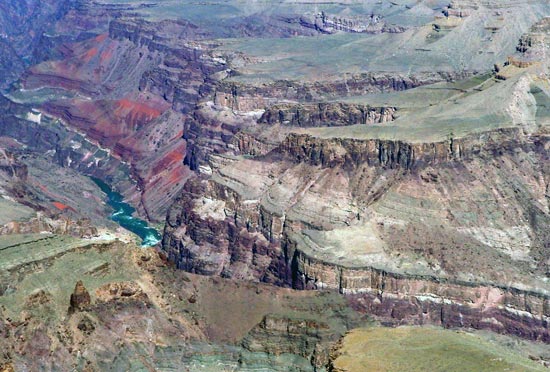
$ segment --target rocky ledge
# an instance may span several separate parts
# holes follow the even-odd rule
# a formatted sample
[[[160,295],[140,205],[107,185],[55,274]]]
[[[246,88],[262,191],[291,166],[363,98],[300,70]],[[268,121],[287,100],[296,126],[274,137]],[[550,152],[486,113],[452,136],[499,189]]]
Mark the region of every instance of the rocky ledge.
[[[217,165],[211,178],[198,178],[187,183],[183,193],[169,211],[162,247],[179,268],[196,273],[267,282],[302,289],[331,289],[346,295],[357,307],[393,324],[433,324],[488,329],[536,340],[550,341],[547,324],[550,292],[547,288],[549,227],[548,204],[546,194],[550,180],[547,173],[549,137],[544,131],[525,136],[520,129],[501,129],[495,131],[432,143],[410,143],[399,141],[367,139],[323,138],[302,134],[291,134],[275,149],[254,159],[228,158],[223,166]]]
[[[367,105],[338,103],[320,103],[316,104],[304,104],[300,105],[284,104],[273,105],[266,110],[258,121],[259,123],[270,124],[282,124],[297,127],[338,126],[358,124],[365,124],[384,123],[393,121],[396,113],[396,108],[392,107],[371,107]]]

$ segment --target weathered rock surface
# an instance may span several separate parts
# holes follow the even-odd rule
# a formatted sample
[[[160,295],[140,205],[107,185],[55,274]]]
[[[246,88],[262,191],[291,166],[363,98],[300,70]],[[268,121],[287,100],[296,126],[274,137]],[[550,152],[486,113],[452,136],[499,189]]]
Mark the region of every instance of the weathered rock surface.
[[[268,124],[281,124],[299,127],[334,126],[360,124],[365,124],[386,123],[394,120],[395,108],[389,107],[383,107],[379,108],[366,105],[353,105],[338,103],[334,104],[326,103],[322,103],[315,105],[274,105],[268,108],[262,115],[258,122]]]
[[[70,297],[69,313],[72,313],[86,310],[91,304],[91,298],[89,293],[80,279],[76,284],[73,292]]]
[[[39,50],[43,43],[43,34],[54,28],[55,23],[74,7],[76,1],[71,0],[66,2],[26,0],[22,1],[5,1],[0,8],[0,70],[4,79],[0,84],[3,89],[7,88],[12,83],[18,79],[25,69],[33,62],[41,61]]]
[[[162,256],[121,246],[78,244],[65,235],[18,242],[18,234],[8,235],[2,253],[0,333],[5,334],[1,364],[11,363],[18,369],[131,370],[161,368],[217,368],[322,371],[329,363],[329,350],[346,331],[365,322],[360,314],[368,314],[389,325],[413,324],[486,329],[549,343],[549,273],[549,95],[547,67],[541,53],[546,42],[548,5],[545,1],[454,1],[446,7],[432,2],[352,2],[312,4],[293,3],[177,3],[169,0],[153,4],[79,1],[75,9],[68,9],[40,43],[52,51],[38,54],[18,85],[8,93],[13,102],[0,97],[2,144],[17,156],[32,156],[109,181],[150,221],[162,221],[167,213]],[[0,170],[10,185],[40,178],[49,181],[32,185],[42,191],[14,187],[5,196],[31,199],[33,209],[48,204],[61,215],[31,218],[23,207],[0,231],[10,233],[50,230],[75,235],[73,212],[87,205],[97,212],[105,209],[93,194],[70,194],[50,180],[59,173],[36,172],[38,161],[27,158],[27,170],[6,152]],[[72,291],[58,273],[71,284],[83,279],[89,292],[77,284],[70,318],[65,322],[67,295]],[[171,264],[193,273],[212,276],[207,279],[172,270]],[[294,291],[264,286],[261,282],[287,287],[317,291]]]
[[[280,371],[294,370],[303,371],[324,370],[331,345],[351,327],[367,325],[366,319],[356,312],[337,294],[292,291],[265,285],[256,285],[191,275],[173,269],[157,252],[115,242],[105,242],[95,245],[73,242],[81,248],[61,250],[62,239],[55,245],[51,238],[49,246],[58,252],[45,252],[46,241],[37,241],[28,236],[13,236],[11,240],[23,239],[17,249],[3,250],[1,282],[10,283],[0,297],[0,347],[0,365],[10,364],[17,369],[64,369],[76,364],[83,370],[118,370],[124,366],[134,369],[149,366],[178,368],[219,368],[220,364],[244,371],[265,368]],[[27,248],[45,254],[30,260],[26,253],[25,243],[34,247]],[[71,311],[67,318],[67,293],[71,293]],[[18,258],[15,265],[4,261],[7,257]],[[43,287],[38,290],[32,283],[39,281]]]
[[[398,25],[389,25],[378,15],[372,14],[368,16],[344,17],[336,16],[322,12],[308,17],[306,16],[301,18],[300,23],[306,27],[309,27],[317,30],[322,33],[330,34],[338,32],[357,33],[381,33],[385,32],[396,33],[404,32],[405,28]]]
[[[86,210],[91,203],[97,203],[101,196],[98,190],[94,189],[89,180],[84,177],[66,170],[53,166],[45,161],[32,155],[26,150],[21,148],[20,144],[7,141],[7,146],[10,150],[0,147],[0,190],[2,210],[0,217],[0,234],[51,233],[69,235],[77,237],[91,237],[97,235],[97,230],[96,224],[101,225],[109,224],[105,218],[103,209],[95,210],[90,208]],[[47,164],[49,170],[43,168]]]
[[[280,80],[259,85],[242,83],[237,81],[224,81],[218,85],[214,97],[214,103],[238,111],[247,112],[262,109],[282,101],[295,101],[308,103],[341,97],[362,95],[382,92],[401,91],[424,85],[431,84],[442,81],[449,81],[465,79],[473,75],[473,72],[464,71],[453,73],[455,72],[429,72],[413,75],[382,73],[364,73],[344,78],[337,78],[326,81],[315,81],[311,82]]]
[[[277,146],[264,150],[253,142],[253,135],[239,135],[238,147],[253,159],[233,155],[202,157],[209,162],[212,175],[188,182],[181,196],[168,213],[163,248],[178,267],[195,273],[261,281],[306,289],[332,289],[347,295],[358,308],[392,324],[412,323],[487,329],[547,342],[550,334],[545,322],[549,291],[546,284],[550,219],[548,213],[548,136],[546,116],[540,94],[529,88],[537,108],[533,116],[538,124],[532,125],[519,118],[527,108],[518,101],[502,108],[517,126],[455,136],[451,132],[446,140],[408,142],[361,134],[360,126],[342,136],[335,131],[301,129],[286,135]],[[259,125],[308,125],[316,121],[297,110],[290,114],[276,108],[266,111]],[[509,85],[516,96],[523,85],[520,79]],[[317,122],[331,126],[331,117],[324,117]],[[304,123],[295,118],[304,116]]]

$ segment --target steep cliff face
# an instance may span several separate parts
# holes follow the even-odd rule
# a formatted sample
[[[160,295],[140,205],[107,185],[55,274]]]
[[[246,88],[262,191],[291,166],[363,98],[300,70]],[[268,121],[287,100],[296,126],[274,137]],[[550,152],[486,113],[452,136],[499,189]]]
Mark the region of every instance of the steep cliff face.
[[[312,319],[302,318],[283,317],[274,315],[268,315],[252,330],[243,341],[244,348],[253,352],[261,352],[269,354],[286,354],[297,355],[310,362],[313,368],[322,370],[328,365],[328,356],[331,348],[338,339],[338,334],[325,322]],[[329,313],[330,309],[324,309]]]
[[[158,24],[135,21],[112,21],[107,34],[102,34],[92,39],[66,46],[64,60],[46,62],[32,68],[24,78],[26,88],[41,89],[45,87],[60,88],[89,99],[78,98],[48,101],[41,108],[49,114],[62,119],[69,128],[85,134],[90,140],[111,151],[114,156],[129,164],[130,174],[137,182],[137,188],[125,194],[147,218],[157,221],[164,219],[167,208],[190,175],[189,169],[183,162],[187,147],[183,135],[184,124],[192,110],[208,85],[207,76],[219,69],[216,62],[204,57],[202,51],[189,40],[205,36],[194,25],[184,22],[169,21]],[[174,39],[174,30],[183,39]]]
[[[546,43],[547,21],[538,22],[523,39],[506,66],[501,65],[514,51],[516,39],[550,9],[546,1],[454,1],[446,8],[439,2],[273,2],[91,1],[8,1],[0,4],[0,65],[9,67],[7,83],[20,76],[24,66],[32,65],[8,93],[12,100],[0,99],[0,370],[220,370],[327,371],[333,346],[352,328],[380,323],[391,326],[409,324],[488,329],[550,344],[550,291],[550,227],[549,88],[544,64],[538,64]],[[89,175],[106,180],[150,221],[166,221],[161,253],[110,239],[126,237],[105,219],[109,212]]]
[[[73,0],[61,2],[55,1],[36,1],[32,0],[16,1],[3,1],[0,7],[0,60],[0,70],[4,78],[0,85],[4,89],[17,80],[28,66],[40,60],[40,54],[38,50],[43,42],[43,34],[53,28],[56,22],[60,19],[76,5],[77,1]]]
[[[214,103],[238,111],[246,112],[263,109],[274,104],[286,101],[311,102],[323,101],[350,96],[359,96],[367,94],[383,92],[401,91],[424,85],[445,81],[461,80],[476,74],[471,71],[458,71],[456,72],[428,72],[417,74],[388,73],[376,72],[357,74],[350,77],[340,78],[334,78],[318,81],[291,81],[283,80],[261,84],[248,84],[236,81],[224,81],[217,86],[214,96]]]
[[[195,133],[185,160],[205,176],[189,183],[168,214],[163,245],[169,256],[180,268],[197,273],[250,279],[309,289],[329,288],[345,292],[339,273],[310,269],[318,263],[341,268],[367,267],[402,275],[428,275],[433,281],[446,280],[500,285],[512,282],[518,288],[530,288],[546,297],[544,282],[547,268],[548,225],[547,178],[548,140],[544,93],[538,96],[530,78],[517,76],[502,90],[502,105],[494,108],[497,121],[491,126],[471,130],[471,124],[457,121],[444,140],[418,137],[413,141],[391,139],[393,128],[412,133],[417,124],[443,133],[449,120],[437,110],[458,110],[447,106],[452,99],[457,107],[470,107],[474,113],[465,113],[466,120],[493,120],[479,104],[494,95],[497,88],[486,77],[470,79],[467,83],[440,85],[457,91],[415,108],[410,102],[415,93],[403,94],[404,114],[395,123],[386,121],[395,118],[395,108],[372,109],[367,105],[340,103],[312,104],[280,103],[286,100],[309,99],[291,83],[254,85],[223,83],[218,86],[212,103],[191,121],[188,133]],[[234,126],[235,117],[252,117],[260,114],[257,124]],[[343,126],[342,131],[334,130],[307,130],[316,126]],[[332,86],[334,94],[345,95],[349,89],[344,92]],[[329,85],[313,84],[320,92]],[[372,79],[383,88],[386,80]],[[543,329],[536,337],[545,337]],[[481,199],[486,210],[478,206]],[[392,96],[380,95],[386,101]]]
[[[322,33],[330,34],[339,32],[354,33],[382,33],[386,32],[393,33],[400,33],[405,31],[406,27],[398,25],[387,24],[380,15],[374,14],[359,16],[352,16],[350,17],[334,15],[326,12],[321,12],[314,15],[301,17],[300,22],[303,26],[315,29]]]
[[[546,321],[548,314],[550,298],[547,293],[533,292],[511,287],[497,287],[495,283],[481,284],[469,281],[456,281],[443,279],[438,277],[405,275],[373,269],[359,268],[350,269],[327,264],[298,253],[295,257],[294,265],[298,274],[298,287],[307,287],[310,280],[314,277],[317,284],[322,283],[323,288],[337,289],[346,295],[356,309],[364,311],[391,325],[415,324],[420,325],[430,324],[451,328],[461,327],[477,329],[487,329],[500,333],[512,334],[525,338],[548,343],[550,334]]]
[[[535,339],[548,340],[548,330],[544,324],[547,298],[544,282],[547,270],[550,218],[545,194],[548,186],[548,136],[544,132],[526,136],[514,129],[497,131],[436,143],[413,144],[398,141],[320,138],[297,134],[289,135],[276,149],[255,159],[235,159],[214,170],[212,178],[189,182],[168,215],[163,248],[178,267],[196,273],[262,281],[306,289],[332,289],[347,294],[366,311],[396,322],[430,323],[460,327],[459,317],[467,327],[487,328]],[[490,291],[496,286],[500,295],[473,305],[466,299],[481,291]],[[518,305],[517,297],[541,303],[539,307]],[[527,158],[530,166],[523,165]]]
[[[415,77],[406,77],[389,75],[379,76],[367,74],[344,81],[327,81],[307,83],[290,81],[281,81],[270,84],[245,84],[228,81],[224,79],[206,89],[202,102],[186,122],[184,130],[184,136],[188,143],[185,162],[194,170],[210,167],[208,158],[212,154],[242,154],[255,155],[264,154],[278,146],[281,141],[286,141],[289,147],[294,139],[292,135],[285,139],[288,132],[292,132],[292,128],[347,126],[359,124],[380,124],[389,123],[397,118],[397,107],[379,107],[366,104],[335,102],[323,103],[329,97],[338,97],[385,91],[402,91],[426,84],[470,76],[467,71],[455,74],[435,73],[429,76]],[[321,103],[310,103],[319,99]],[[209,89],[214,91],[208,96]]]
[[[418,143],[408,143],[404,141],[385,140],[381,139],[325,138],[316,137],[306,134],[289,134],[281,144],[279,152],[298,162],[304,162],[325,167],[340,165],[347,168],[357,168],[365,163],[372,166],[400,167],[406,169],[410,169],[416,166],[421,167],[445,163],[454,160],[470,161],[480,156],[498,155],[518,146],[530,150],[540,151],[544,154],[548,135],[544,133],[530,137],[524,137],[520,129],[502,129],[496,131],[486,132],[481,135],[475,135],[438,142]]]
[[[136,182],[136,187],[129,189],[114,178],[115,186],[125,190],[125,196],[138,207],[139,212],[149,219],[157,221],[163,220],[168,207],[190,175],[189,167],[193,162],[182,163],[186,153],[194,152],[187,148],[188,130],[184,123],[192,119],[194,110],[199,100],[210,92],[213,81],[208,77],[223,68],[223,64],[208,56],[200,45],[193,41],[204,39],[209,34],[187,21],[148,22],[131,18],[120,20],[115,19],[127,9],[123,6],[109,25],[107,32],[83,41],[62,45],[62,58],[41,63],[27,71],[22,82],[27,90],[18,93],[24,101],[39,99],[42,103],[41,110],[62,120],[70,129],[84,134],[91,141],[111,151],[112,155],[129,165],[128,173]],[[53,88],[62,95],[76,98],[53,99],[40,93]],[[99,10],[85,8],[67,16],[81,18],[86,14],[91,17]],[[69,165],[79,163],[72,158]]]
[[[258,122],[268,124],[280,124],[298,127],[337,126],[359,124],[365,124],[384,123],[393,121],[396,109],[392,107],[370,107],[367,105],[358,105],[338,103],[318,103],[320,104],[298,105],[274,105],[269,107],[262,115]]]

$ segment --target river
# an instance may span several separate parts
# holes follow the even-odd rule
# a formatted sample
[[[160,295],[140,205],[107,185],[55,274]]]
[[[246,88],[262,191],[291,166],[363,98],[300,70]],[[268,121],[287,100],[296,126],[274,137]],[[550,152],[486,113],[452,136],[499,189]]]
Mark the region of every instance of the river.
[[[139,218],[134,217],[135,208],[123,201],[123,196],[119,193],[115,192],[110,186],[101,180],[93,177],[91,178],[107,196],[107,203],[113,208],[114,212],[111,214],[110,219],[118,223],[122,227],[132,232],[140,237],[142,241],[141,244],[142,247],[149,247],[154,246],[161,241],[161,234],[155,229],[149,226],[147,222]]]

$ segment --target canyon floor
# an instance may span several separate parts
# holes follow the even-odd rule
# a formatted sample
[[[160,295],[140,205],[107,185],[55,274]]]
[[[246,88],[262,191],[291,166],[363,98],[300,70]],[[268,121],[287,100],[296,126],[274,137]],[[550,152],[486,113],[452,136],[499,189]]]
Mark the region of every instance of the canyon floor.
[[[0,5],[0,211],[0,371],[166,371],[507,371],[545,371],[550,364],[550,63],[550,5],[544,0],[436,0],[268,2],[225,1],[53,0],[9,0]],[[115,222],[128,226],[137,221],[163,239],[147,244]],[[114,205],[104,192],[111,188],[125,201]]]

